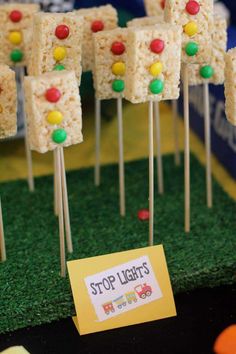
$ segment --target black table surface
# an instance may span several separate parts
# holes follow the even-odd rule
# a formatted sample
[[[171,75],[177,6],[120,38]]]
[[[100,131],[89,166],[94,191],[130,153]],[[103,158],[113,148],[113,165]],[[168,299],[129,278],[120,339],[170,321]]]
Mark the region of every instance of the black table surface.
[[[213,353],[213,348],[214,342],[219,333],[228,326],[236,323],[236,285],[224,286],[212,289],[201,289],[191,292],[175,296],[176,305],[178,314],[177,317],[139,325],[84,336],[80,336],[75,328],[71,318],[31,328],[22,329],[11,333],[0,335],[0,351],[14,345],[22,345],[32,354],[93,354],[120,353],[124,354],[141,353],[148,354],[152,353],[161,354],[203,354]]]

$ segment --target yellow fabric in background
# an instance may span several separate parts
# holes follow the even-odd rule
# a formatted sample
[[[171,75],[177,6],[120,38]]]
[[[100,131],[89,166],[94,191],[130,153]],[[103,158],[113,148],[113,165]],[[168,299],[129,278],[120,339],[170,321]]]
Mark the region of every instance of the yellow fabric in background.
[[[123,115],[124,123],[124,155],[126,161],[138,159],[148,156],[148,104],[137,105],[125,104]],[[0,160],[0,181],[13,180],[27,177],[27,169],[23,139],[7,141],[1,143]],[[66,169],[76,169],[94,165],[94,116],[86,116],[83,120],[83,125],[84,143],[64,149],[65,150]],[[101,163],[106,164],[113,163],[118,161],[117,119],[109,121],[102,120],[101,139]],[[162,154],[174,153],[173,124],[171,110],[167,104],[160,103],[161,115],[160,117],[161,125]],[[216,179],[230,196],[236,200],[236,183],[214,156],[212,158],[212,166],[213,174]],[[53,173],[53,153],[41,154],[33,152],[33,170],[35,176],[47,175]],[[192,153],[195,154],[201,163],[205,165],[205,151],[204,146],[196,135],[191,132],[190,140]],[[184,145],[184,128],[183,121],[179,118],[179,138],[181,151]]]

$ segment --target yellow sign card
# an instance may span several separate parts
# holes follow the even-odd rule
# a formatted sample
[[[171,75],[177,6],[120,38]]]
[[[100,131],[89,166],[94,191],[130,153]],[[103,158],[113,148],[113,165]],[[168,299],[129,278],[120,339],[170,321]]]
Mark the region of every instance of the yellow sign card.
[[[162,244],[158,246],[150,247],[112,254],[67,262],[76,311],[77,317],[74,318],[75,325],[81,335],[152,321],[177,315],[164,252]]]

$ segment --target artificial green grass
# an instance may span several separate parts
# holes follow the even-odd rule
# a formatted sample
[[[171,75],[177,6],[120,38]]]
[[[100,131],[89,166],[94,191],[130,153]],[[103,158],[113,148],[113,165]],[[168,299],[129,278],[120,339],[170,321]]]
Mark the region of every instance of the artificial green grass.
[[[53,214],[53,191],[52,176],[36,179],[36,192],[30,195],[25,180],[0,184],[2,200],[8,261],[0,265],[0,332],[8,331],[27,326],[36,325],[75,314],[68,277],[63,280],[60,275],[58,224]],[[191,233],[187,236],[183,230],[183,198],[183,167],[175,168],[172,156],[164,157],[165,194],[162,198],[156,194],[155,205],[155,243],[164,245],[174,293],[185,291],[199,287],[214,286],[235,282],[236,261],[235,212],[235,202],[226,195],[218,184],[214,181],[214,209],[208,210],[205,204],[205,170],[192,155],[191,162],[191,198],[192,210],[191,214],[192,226]],[[148,222],[142,222],[137,219],[137,211],[148,206],[148,160],[144,160],[126,164],[126,182],[127,214],[126,218],[121,219],[119,215],[118,196],[118,170],[117,165],[102,167],[102,185],[98,189],[93,186],[93,168],[68,173],[68,187],[74,250],[73,259],[81,258],[147,246],[148,234]]]

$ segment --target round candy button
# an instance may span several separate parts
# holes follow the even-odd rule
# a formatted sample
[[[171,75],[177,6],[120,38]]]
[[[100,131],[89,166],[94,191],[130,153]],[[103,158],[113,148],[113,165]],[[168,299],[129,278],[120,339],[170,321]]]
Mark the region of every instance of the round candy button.
[[[57,38],[63,40],[61,39],[66,39],[69,35],[70,31],[68,26],[63,24],[57,26],[55,31],[55,35]]]
[[[194,42],[191,42],[187,43],[187,44],[185,48],[185,51],[188,56],[193,56],[197,54],[199,50],[198,44]]]
[[[125,87],[124,81],[122,80],[114,80],[112,84],[112,87],[113,91],[118,92],[118,93],[123,91]]]
[[[23,16],[22,17],[22,12],[18,10],[14,10],[10,12],[9,17],[12,22],[20,22]]]
[[[91,30],[95,33],[103,30],[104,29],[104,25],[103,21],[99,20],[95,20],[97,21],[93,21],[91,25]]]
[[[150,74],[155,77],[156,76],[160,75],[162,73],[163,67],[162,63],[161,62],[157,62],[153,64],[152,64],[149,70]]]
[[[61,112],[59,111],[52,111],[48,113],[47,118],[47,122],[52,125],[56,125],[61,123],[63,119],[63,116]]]
[[[192,21],[188,22],[184,27],[184,32],[190,37],[195,36],[193,35],[197,34],[198,30],[198,27],[196,22]]]
[[[112,67],[112,73],[117,76],[121,76],[125,75],[126,67],[124,62],[117,62],[113,64]]]
[[[165,8],[165,0],[162,0],[160,4],[162,9],[164,10]]]
[[[163,40],[159,39],[155,39],[151,42],[150,47],[151,51],[154,53],[158,54],[162,53],[162,52],[164,49],[165,45]]]
[[[54,103],[58,102],[61,97],[61,93],[57,88],[53,87],[49,89],[48,89],[45,94],[45,97],[49,102]]]
[[[124,44],[121,42],[116,41],[116,42],[113,43],[111,47],[111,50],[114,55],[121,55],[125,52],[125,48],[126,49]]]
[[[65,70],[65,66],[61,64],[58,64],[54,66],[54,70],[58,71],[62,71]]]
[[[205,79],[209,79],[213,76],[214,72],[214,68],[213,70],[212,66],[208,65],[204,65],[206,66],[201,67],[200,72],[201,77]]]
[[[141,209],[140,211],[139,209],[137,216],[138,214],[138,219],[141,221],[145,221],[149,220],[149,210],[147,209]]]
[[[164,84],[163,81],[159,80],[154,80],[150,83],[149,87],[152,94],[158,94],[162,93],[164,88]]]
[[[56,47],[53,52],[53,56],[56,61],[61,61],[65,58],[67,54],[66,49],[65,47]]]
[[[186,11],[191,15],[196,15],[198,14],[200,10],[200,6],[198,2],[196,1],[188,1],[188,3],[186,5]]]
[[[19,45],[22,41],[22,36],[21,32],[17,31],[12,31],[11,33],[10,31],[8,38],[11,43],[15,45]]]
[[[21,62],[23,58],[23,52],[19,49],[15,49],[11,52],[10,57],[10,58],[13,62],[18,63],[16,62]]]
[[[56,144],[60,144],[64,142],[67,138],[67,134],[65,130],[61,128],[59,129],[54,130],[52,134],[52,138],[53,142],[58,143]]]

